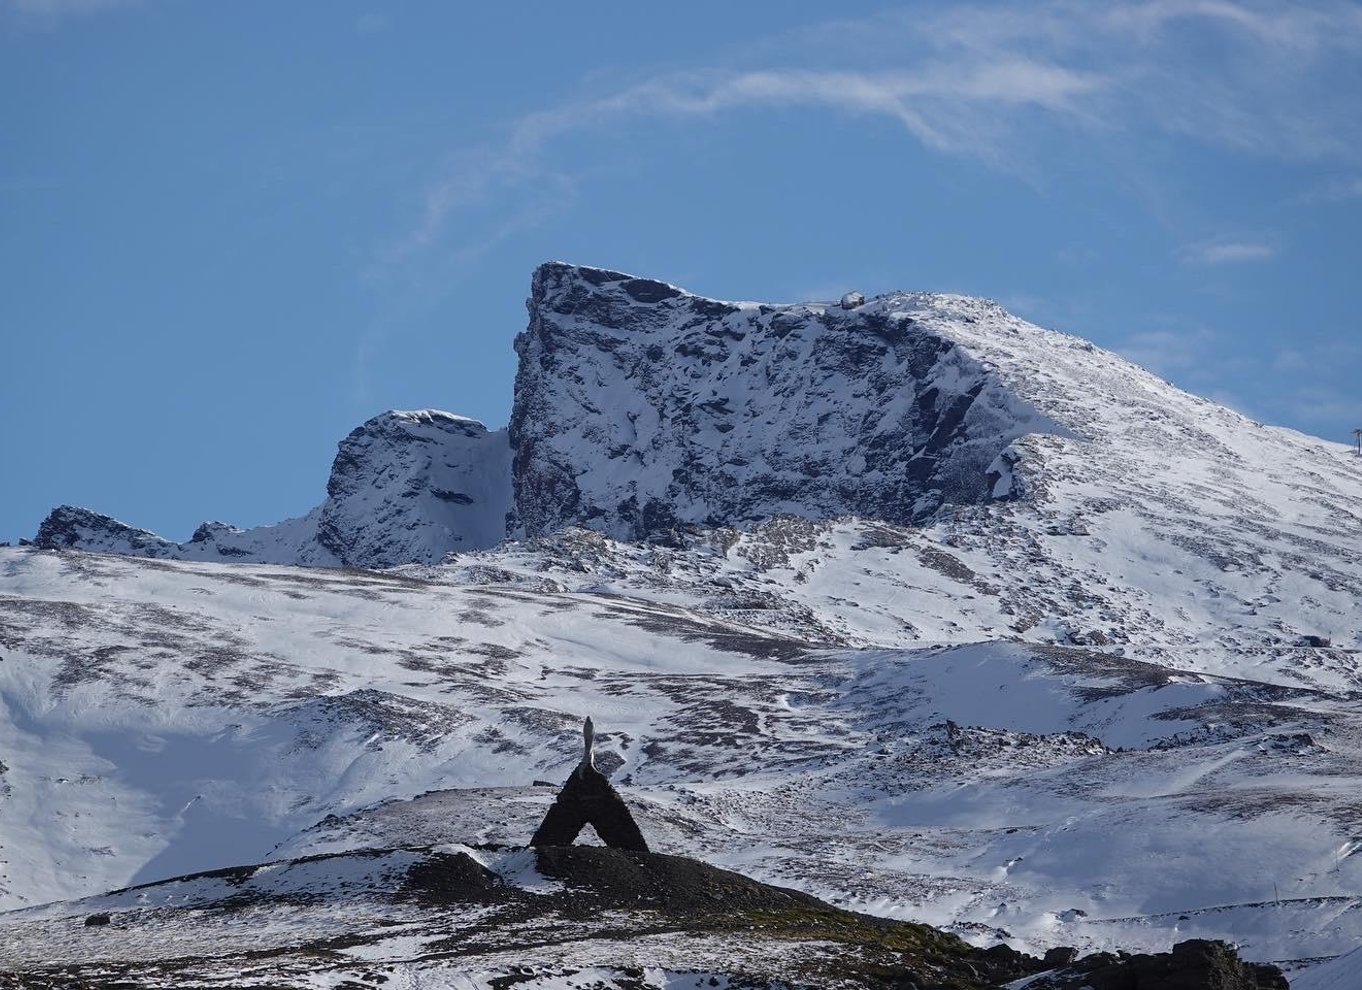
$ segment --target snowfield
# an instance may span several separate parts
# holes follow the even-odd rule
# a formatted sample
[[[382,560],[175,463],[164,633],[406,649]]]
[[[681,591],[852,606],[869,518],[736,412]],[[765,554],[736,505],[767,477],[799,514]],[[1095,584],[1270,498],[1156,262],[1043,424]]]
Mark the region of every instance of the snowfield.
[[[460,584],[470,566],[451,564],[434,582],[404,575],[158,561],[9,549],[2,556],[6,649],[0,669],[5,799],[0,806],[5,904],[18,907],[247,862],[364,848],[527,840],[555,791],[576,759],[580,717],[597,720],[599,759],[631,801],[654,848],[697,857],[874,914],[928,921],[985,945],[1000,939],[1035,952],[1057,944],[1161,951],[1182,937],[1227,937],[1255,960],[1317,959],[1351,949],[1362,931],[1355,850],[1359,731],[1354,692],[1333,682],[1350,653],[1332,649],[1332,664],[1287,666],[1281,684],[1224,674],[1228,662],[1176,668],[1079,646],[1022,641],[814,648],[787,632],[717,618],[706,609],[625,596],[578,571],[592,591],[527,589],[530,575],[503,567],[504,584]],[[712,546],[698,550],[731,585],[731,557],[752,535],[721,556]],[[566,557],[577,540],[604,554],[612,544],[578,531],[558,547]],[[537,579],[564,586],[570,571],[545,568]],[[627,544],[607,570],[624,569],[637,549]],[[523,567],[525,550],[510,548],[501,563]],[[843,522],[831,534],[870,528]]]

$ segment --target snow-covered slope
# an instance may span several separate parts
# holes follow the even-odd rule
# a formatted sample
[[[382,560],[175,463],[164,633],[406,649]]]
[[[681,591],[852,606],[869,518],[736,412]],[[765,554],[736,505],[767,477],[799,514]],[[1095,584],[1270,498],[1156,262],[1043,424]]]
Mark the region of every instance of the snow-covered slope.
[[[1161,950],[1188,936],[1230,938],[1252,959],[1311,960],[1351,950],[1362,937],[1359,790],[1362,785],[1362,461],[1342,446],[1255,423],[1075,338],[1022,323],[984,300],[896,293],[851,309],[718,303],[618,274],[551,264],[537,273],[509,438],[430,413],[398,416],[346,440],[358,468],[338,464],[333,503],[261,537],[207,527],[198,550],[70,512],[45,543],[233,564],[0,548],[0,903],[17,906],[268,857],[457,841],[525,842],[568,765],[583,714],[601,729],[601,764],[633,803],[655,849],[685,853],[877,913],[933,921],[982,944]],[[414,564],[381,573],[260,566],[266,561]],[[513,474],[522,540],[497,544]],[[457,555],[439,564],[449,534],[466,536]]]
[[[917,548],[827,540],[787,558],[791,533],[776,523],[741,540],[681,550],[614,545],[592,532],[463,558],[454,566],[388,574],[165,561],[19,549],[0,550],[0,743],[6,767],[0,821],[3,903],[18,906],[264,858],[453,841],[523,843],[554,794],[536,780],[559,781],[577,758],[581,715],[597,719],[599,765],[613,773],[655,849],[690,855],[866,911],[936,923],[982,944],[1164,950],[1183,937],[1228,937],[1258,960],[1318,958],[1349,949],[1362,934],[1355,793],[1362,780],[1362,733],[1353,690],[1337,686],[1353,650],[1282,652],[1279,682],[1206,673],[1208,652],[1154,662],[1093,648],[1037,642],[964,642],[978,631],[961,629],[957,646],[841,647],[719,616],[709,602],[742,586],[782,587],[833,562],[842,594],[806,606],[810,620],[829,628],[860,612],[854,597],[887,562],[922,581],[898,606],[906,625],[926,627],[965,592],[962,575],[922,569]],[[878,526],[841,524],[871,537]]]
[[[307,515],[272,525],[241,530],[221,522],[205,522],[186,543],[177,543],[84,508],[60,506],[44,520],[34,540],[35,546],[184,560],[230,560],[322,566],[387,567],[411,562],[436,563],[451,551],[491,547],[502,540],[510,505],[510,455],[505,430],[491,432],[475,420],[436,410],[388,411],[367,421],[341,441],[328,483],[326,500]]]
[[[1292,990],[1352,990],[1362,982],[1362,948],[1358,948],[1308,972],[1291,981]]]

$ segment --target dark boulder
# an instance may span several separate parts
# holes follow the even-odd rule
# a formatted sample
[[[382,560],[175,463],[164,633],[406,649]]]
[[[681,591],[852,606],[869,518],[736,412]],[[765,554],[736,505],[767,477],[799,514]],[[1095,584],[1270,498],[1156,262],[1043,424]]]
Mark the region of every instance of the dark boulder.
[[[1196,939],[1177,943],[1169,953],[1135,955],[1099,953],[1078,960],[1067,968],[1043,977],[1029,985],[1032,990],[1203,990],[1290,990],[1287,980],[1276,966],[1244,962],[1226,942]]]
[[[1074,947],[1059,946],[1052,948],[1046,952],[1043,958],[1043,962],[1047,967],[1056,968],[1069,965],[1075,961],[1078,956],[1078,952]]]

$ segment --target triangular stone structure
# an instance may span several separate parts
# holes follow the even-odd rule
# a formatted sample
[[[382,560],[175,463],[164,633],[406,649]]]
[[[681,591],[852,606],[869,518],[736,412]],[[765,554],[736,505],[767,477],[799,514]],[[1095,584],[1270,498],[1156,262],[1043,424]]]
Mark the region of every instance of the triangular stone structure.
[[[530,842],[531,846],[570,846],[588,823],[608,847],[648,853],[647,843],[620,795],[601,772],[594,767],[593,746],[594,735],[592,722],[589,717],[584,724],[584,754],[582,760],[569,777]]]

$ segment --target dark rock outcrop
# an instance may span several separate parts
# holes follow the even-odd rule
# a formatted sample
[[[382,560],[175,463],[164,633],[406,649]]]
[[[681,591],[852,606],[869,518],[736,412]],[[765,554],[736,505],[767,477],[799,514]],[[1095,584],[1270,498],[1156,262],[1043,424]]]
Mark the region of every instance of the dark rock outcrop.
[[[1243,962],[1232,947],[1223,942],[1197,939],[1176,943],[1171,952],[1156,954],[1097,953],[1078,960],[1062,970],[1045,976],[1028,985],[1034,990],[1183,990],[1289,990],[1288,981],[1276,966]]]
[[[149,531],[136,528],[111,517],[82,507],[63,505],[52,510],[41,523],[31,545],[40,549],[73,549],[151,557],[177,556],[178,545]]]
[[[501,541],[505,534],[505,520],[510,507],[510,455],[505,431],[489,431],[478,421],[436,410],[390,411],[374,417],[350,433],[338,446],[317,525],[316,541],[345,565],[384,568],[407,563],[437,563],[450,551],[484,549]]]

